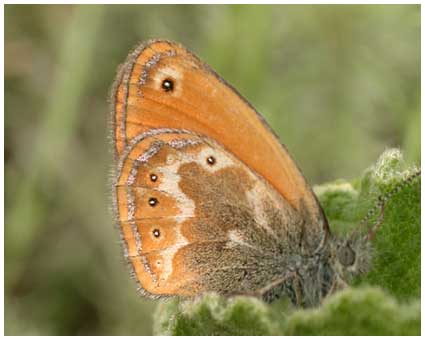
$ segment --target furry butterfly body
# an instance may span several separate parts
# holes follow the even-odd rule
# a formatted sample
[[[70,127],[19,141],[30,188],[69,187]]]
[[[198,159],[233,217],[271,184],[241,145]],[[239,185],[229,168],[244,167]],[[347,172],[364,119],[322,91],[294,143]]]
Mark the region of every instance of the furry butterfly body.
[[[117,170],[113,190],[117,223],[120,229],[126,256],[143,293],[152,297],[175,296],[194,296],[211,290],[225,295],[242,294],[256,295],[269,301],[286,293],[298,305],[315,305],[330,292],[344,284],[343,273],[349,267],[353,273],[368,265],[360,250],[368,244],[354,241],[340,243],[330,233],[326,218],[313,192],[287,151],[261,117],[241,95],[194,55],[178,44],[165,41],[153,41],[135,48],[119,71],[112,96],[115,152],[117,161]]]

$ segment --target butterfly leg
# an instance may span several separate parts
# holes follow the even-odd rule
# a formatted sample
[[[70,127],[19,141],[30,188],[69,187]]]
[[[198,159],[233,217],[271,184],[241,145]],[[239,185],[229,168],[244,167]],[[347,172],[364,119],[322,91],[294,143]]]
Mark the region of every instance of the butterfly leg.
[[[329,295],[331,295],[340,290],[344,289],[348,287],[348,284],[337,275],[335,276],[335,280],[333,281],[331,286],[326,296],[323,296],[322,299]]]
[[[297,272],[291,272],[278,279],[271,282],[271,283],[255,292],[255,295],[259,298],[264,300],[270,302],[277,298],[281,296],[283,291],[287,289],[287,294],[290,298],[294,304],[298,306],[302,306],[303,301],[302,296],[302,282],[301,278]],[[288,294],[289,290],[292,294]]]
[[[301,307],[303,302],[302,297],[302,288],[301,279],[298,273],[294,272],[290,272],[284,276],[271,282],[271,283],[264,287],[256,291],[250,292],[234,292],[223,295],[229,297],[239,296],[252,297],[269,302],[271,302],[285,294],[288,295],[291,300],[294,304]]]

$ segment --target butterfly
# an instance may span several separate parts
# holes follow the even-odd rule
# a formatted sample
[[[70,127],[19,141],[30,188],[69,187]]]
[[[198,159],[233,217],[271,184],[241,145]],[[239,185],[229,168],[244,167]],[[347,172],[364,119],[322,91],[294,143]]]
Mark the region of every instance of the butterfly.
[[[126,257],[142,294],[154,298],[174,296],[196,296],[205,292],[215,292],[230,296],[238,294],[253,295],[269,301],[286,294],[296,305],[307,306],[317,305],[325,296],[346,285],[346,277],[365,271],[370,261],[369,251],[370,243],[364,241],[364,237],[352,237],[348,240],[340,240],[331,234],[326,217],[313,191],[285,147],[257,111],[230,85],[195,55],[179,44],[155,39],[133,49],[119,70],[111,95],[114,146],[116,159],[116,172],[113,186],[114,208]]]

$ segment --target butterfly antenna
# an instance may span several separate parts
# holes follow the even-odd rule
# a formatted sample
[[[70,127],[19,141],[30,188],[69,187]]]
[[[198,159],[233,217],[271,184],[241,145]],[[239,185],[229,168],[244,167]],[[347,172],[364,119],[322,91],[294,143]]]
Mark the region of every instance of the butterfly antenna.
[[[369,230],[366,237],[370,240],[374,238],[376,232],[382,224],[384,220],[384,211],[385,203],[387,202],[395,195],[399,192],[406,186],[411,184],[413,180],[414,180],[421,175],[421,169],[414,172],[388,192],[379,196],[376,201],[373,207],[368,211],[359,224],[361,226],[366,225],[370,218],[380,209],[380,213],[377,220],[373,226]]]

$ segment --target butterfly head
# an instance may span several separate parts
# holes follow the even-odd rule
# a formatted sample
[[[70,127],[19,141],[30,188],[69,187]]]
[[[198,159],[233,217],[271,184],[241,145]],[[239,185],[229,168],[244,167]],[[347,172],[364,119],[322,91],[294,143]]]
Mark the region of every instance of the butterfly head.
[[[372,253],[372,248],[370,240],[363,235],[355,234],[348,238],[339,239],[335,238],[331,246],[331,253],[332,261],[334,265],[334,269],[337,276],[345,282],[350,282],[353,278],[366,272],[370,269]]]
[[[298,272],[301,277],[302,294],[301,303],[297,301],[293,300],[294,304],[305,306],[317,306],[323,298],[339,290],[344,288],[356,277],[367,272],[371,268],[372,253],[372,246],[370,240],[367,236],[356,233],[348,237],[341,237],[333,235],[329,238],[315,255],[300,266]]]
[[[353,277],[364,273],[368,271],[370,267],[372,254],[372,242],[378,230],[382,225],[384,221],[384,217],[385,203],[389,201],[393,196],[406,186],[410,184],[414,179],[420,176],[421,171],[419,170],[409,176],[390,191],[378,197],[374,206],[371,208],[360,222],[359,226],[355,228],[353,233],[345,239],[341,240],[336,240],[333,242],[332,251],[335,265],[335,269],[340,278],[344,279],[344,281],[348,281]],[[379,214],[375,222],[372,226],[368,227],[368,220],[379,210]]]

